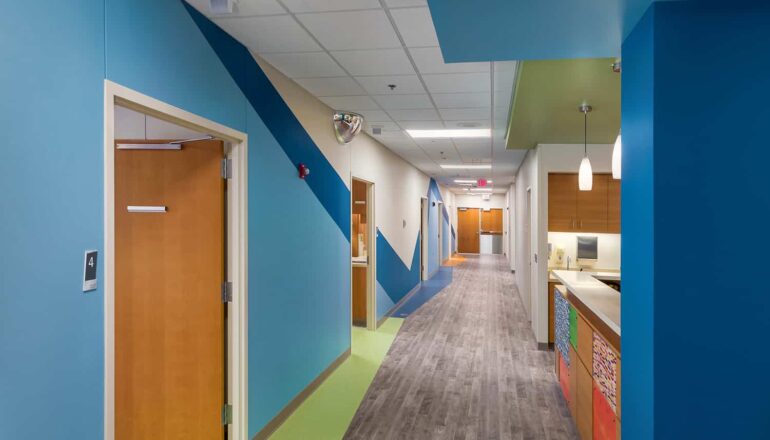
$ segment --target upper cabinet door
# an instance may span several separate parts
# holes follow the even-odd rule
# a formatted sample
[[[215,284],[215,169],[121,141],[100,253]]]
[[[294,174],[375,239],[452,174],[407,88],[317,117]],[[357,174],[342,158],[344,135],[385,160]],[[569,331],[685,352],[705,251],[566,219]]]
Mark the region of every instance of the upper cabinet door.
[[[569,232],[577,230],[578,220],[577,207],[578,199],[578,178],[577,174],[549,174],[548,179],[548,231],[557,232]]]
[[[608,223],[608,187],[610,176],[606,174],[593,174],[593,186],[591,191],[577,191],[577,217],[578,219],[577,230],[587,232],[606,232]]]
[[[608,181],[608,233],[621,233],[621,180],[615,180],[610,177]]]

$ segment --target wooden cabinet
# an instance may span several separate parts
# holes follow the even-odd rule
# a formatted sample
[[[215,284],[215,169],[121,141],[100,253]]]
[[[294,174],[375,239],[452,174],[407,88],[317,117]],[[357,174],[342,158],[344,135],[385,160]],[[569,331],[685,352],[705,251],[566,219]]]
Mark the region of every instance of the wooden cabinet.
[[[481,227],[480,225],[481,232],[503,234],[503,214],[502,209],[494,208],[493,209],[481,211]]]
[[[593,379],[591,374],[579,358],[575,360],[577,376],[576,381],[576,414],[575,419],[578,431],[582,440],[593,440]]]
[[[569,174],[553,173],[548,175],[548,230],[552,232],[588,232],[603,233],[607,232],[620,233],[620,181],[615,180],[608,174],[594,174],[592,191],[580,191],[578,187],[578,174]]]
[[[577,230],[581,231],[598,232],[603,232],[607,231],[608,196],[607,197],[608,183],[608,175],[604,174],[593,174],[593,185],[591,191],[577,191]]]
[[[617,180],[610,177],[608,180],[608,211],[607,230],[611,233],[621,233],[621,180]]]
[[[549,231],[558,231],[563,232],[575,230],[577,214],[577,202],[578,180],[577,174],[549,174],[548,179],[548,220]]]

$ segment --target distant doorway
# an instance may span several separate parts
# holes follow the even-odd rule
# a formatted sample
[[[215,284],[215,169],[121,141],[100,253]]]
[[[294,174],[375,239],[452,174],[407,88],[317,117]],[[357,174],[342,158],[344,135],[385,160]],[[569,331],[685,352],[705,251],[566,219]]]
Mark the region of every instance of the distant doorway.
[[[375,298],[376,288],[376,261],[374,249],[376,241],[376,228],[374,218],[374,184],[360,179],[352,178],[351,216],[351,291],[352,325],[366,328],[372,330],[376,330],[376,302]]]
[[[429,277],[428,263],[429,245],[429,239],[428,232],[429,228],[428,221],[429,214],[428,199],[422,197],[421,202],[421,222],[420,237],[421,261],[420,265],[421,269],[421,280],[427,280]]]

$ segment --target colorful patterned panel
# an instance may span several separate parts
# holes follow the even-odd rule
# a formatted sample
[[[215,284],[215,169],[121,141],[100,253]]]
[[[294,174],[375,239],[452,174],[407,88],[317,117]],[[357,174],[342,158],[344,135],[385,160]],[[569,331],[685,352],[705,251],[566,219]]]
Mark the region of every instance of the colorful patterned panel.
[[[569,318],[569,311],[570,307],[567,301],[560,293],[556,292],[554,296],[555,332],[555,344],[557,349],[568,366],[570,365],[569,348],[570,329]]]
[[[559,353],[559,361],[560,365],[559,372],[559,382],[564,396],[567,401],[569,401],[569,369],[563,357]]]
[[[618,362],[618,357],[612,350],[607,342],[594,332],[593,345],[593,375],[596,385],[611,407],[613,414],[617,412],[616,397]]]
[[[617,436],[617,432],[615,412],[603,395],[598,386],[594,383],[593,392],[593,440],[616,440]]]
[[[577,329],[578,325],[577,324],[577,313],[575,309],[571,305],[569,308],[569,334],[570,342],[576,351],[578,347]]]

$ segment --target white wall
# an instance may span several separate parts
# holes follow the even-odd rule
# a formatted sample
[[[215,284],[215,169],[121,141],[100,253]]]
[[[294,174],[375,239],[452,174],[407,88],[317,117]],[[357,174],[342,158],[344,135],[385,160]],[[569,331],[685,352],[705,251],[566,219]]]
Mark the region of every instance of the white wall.
[[[547,299],[548,265],[547,197],[548,191],[548,172],[577,172],[584,153],[584,145],[539,145],[528,153],[516,176],[515,187],[516,208],[515,219],[515,266],[517,286],[528,313],[538,343],[546,343],[548,331],[548,303]],[[593,171],[599,173],[611,172],[611,156],[613,145],[588,145],[588,156],[591,160]],[[527,256],[524,228],[527,189],[531,189],[532,195],[531,230],[532,252]]]
[[[483,200],[481,196],[477,196],[462,194],[455,194],[456,209],[462,207],[469,208],[487,208],[506,209],[506,198],[505,194],[492,194],[489,200]]]
[[[567,268],[567,257],[571,258],[570,268],[574,268],[578,265],[577,260],[577,236],[584,236],[597,237],[598,260],[589,264],[580,261],[580,266],[589,268],[607,270],[620,270],[620,234],[595,233],[553,232],[548,232],[547,238],[548,243],[552,245],[552,251],[548,261],[549,268]],[[559,262],[557,248],[561,248],[564,252],[560,262]]]

